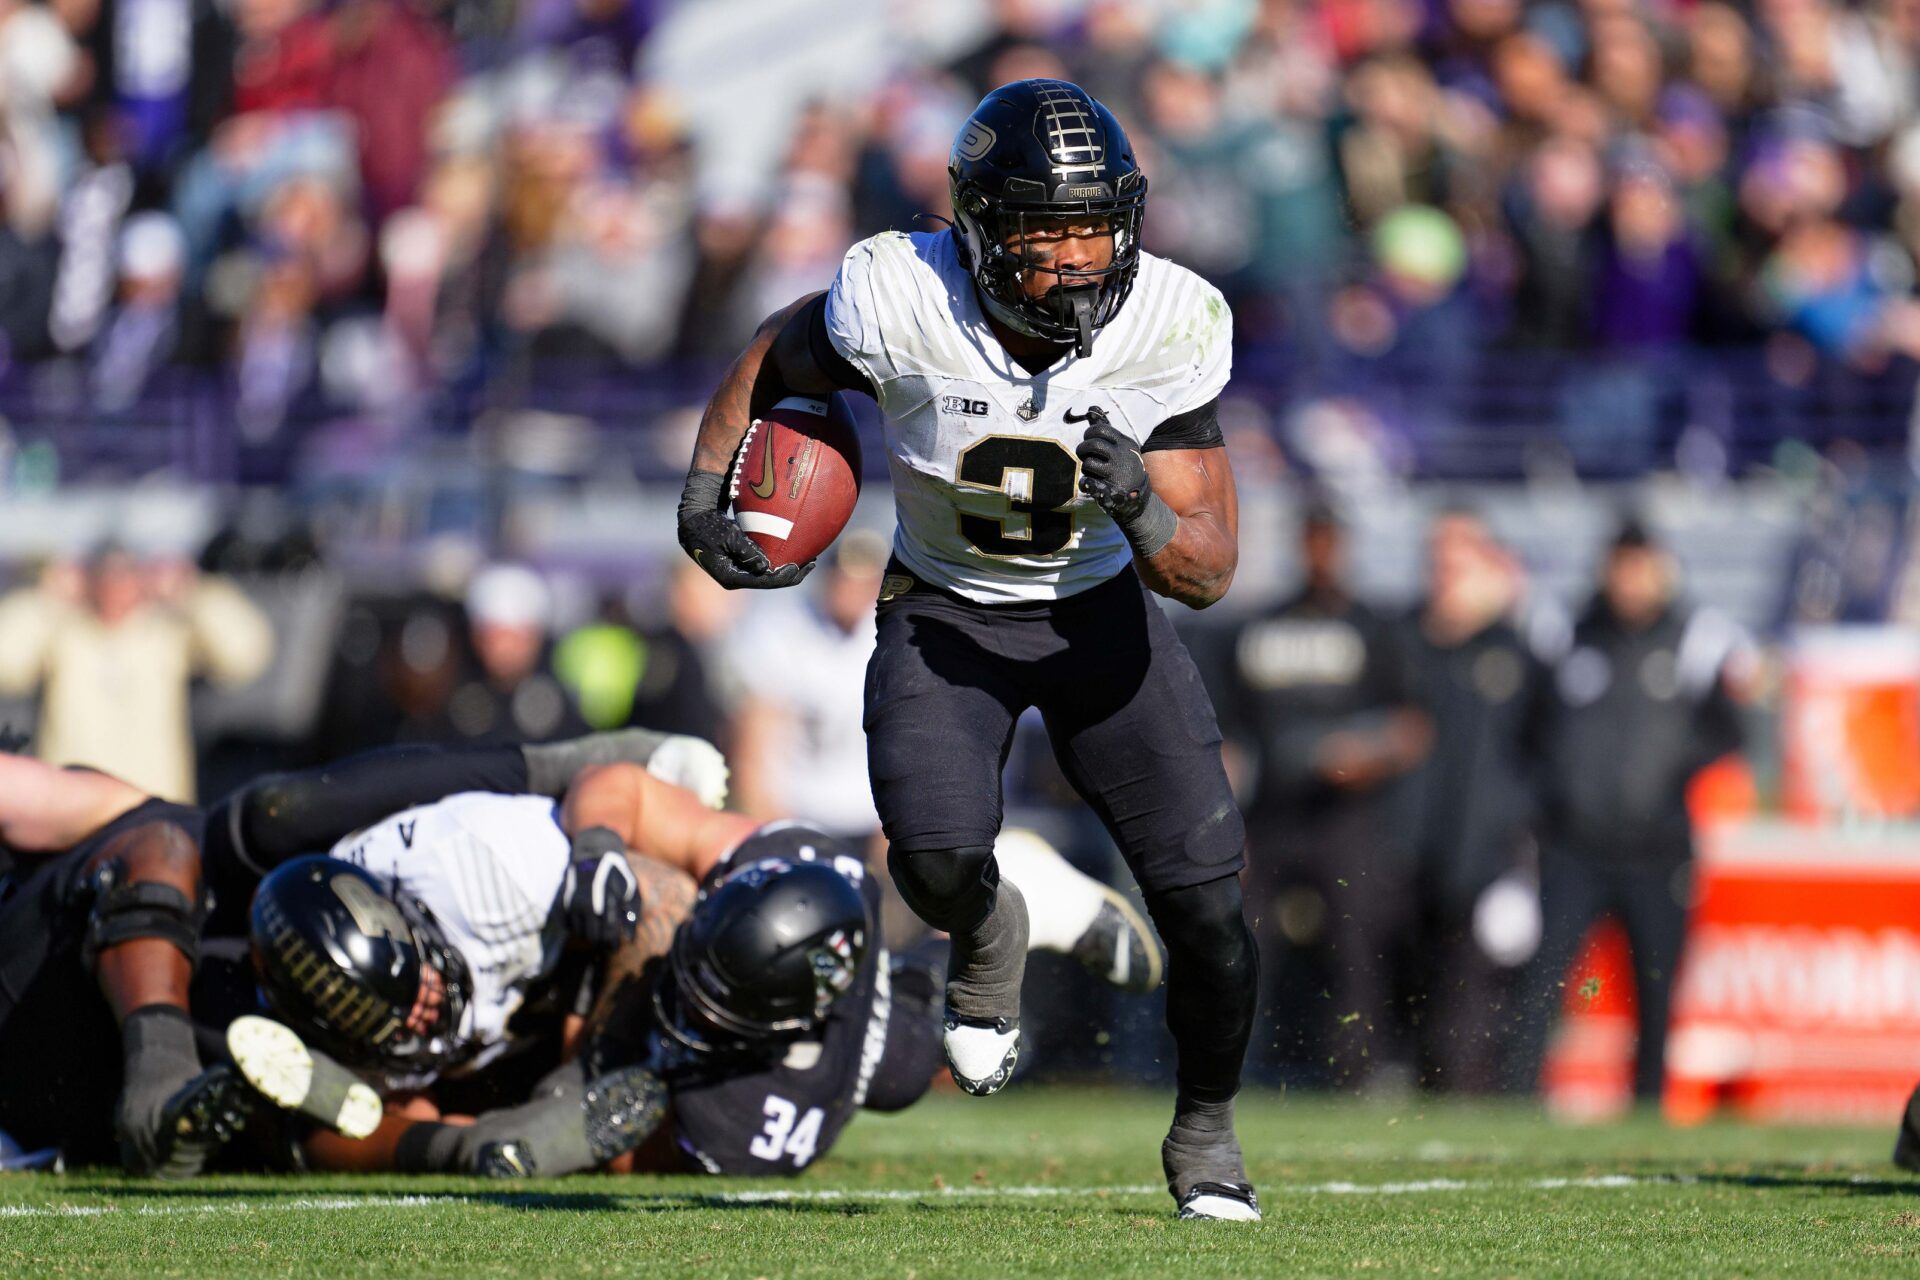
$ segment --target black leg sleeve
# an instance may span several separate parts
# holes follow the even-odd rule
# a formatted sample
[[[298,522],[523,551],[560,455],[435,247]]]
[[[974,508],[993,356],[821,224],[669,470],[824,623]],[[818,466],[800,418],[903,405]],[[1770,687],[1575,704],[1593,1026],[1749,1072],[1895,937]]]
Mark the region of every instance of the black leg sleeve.
[[[1205,1103],[1223,1103],[1236,1095],[1253,1026],[1258,990],[1258,956],[1254,937],[1244,917],[1238,876],[1231,876],[1148,895],[1146,904],[1167,951],[1167,1021],[1177,1046],[1177,1079],[1181,1096]]]
[[[263,776],[222,800],[209,814],[209,844],[257,878],[288,859],[327,850],[340,839],[401,810],[471,790],[520,795],[527,789],[526,763],[517,746],[448,748],[429,745],[407,745],[366,752],[316,769]]]

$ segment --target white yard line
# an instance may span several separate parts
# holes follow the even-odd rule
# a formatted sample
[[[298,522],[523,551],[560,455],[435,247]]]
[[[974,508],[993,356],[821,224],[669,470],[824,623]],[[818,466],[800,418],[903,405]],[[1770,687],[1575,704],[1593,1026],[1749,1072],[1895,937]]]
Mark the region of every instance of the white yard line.
[[[599,1184],[582,1184],[581,1191],[517,1192],[503,1188],[499,1193],[342,1196],[258,1200],[220,1200],[197,1204],[147,1204],[83,1203],[60,1205],[0,1204],[0,1219],[37,1218],[90,1218],[108,1216],[162,1217],[290,1212],[332,1212],[374,1209],[555,1203],[560,1208],[570,1196],[606,1198],[624,1207],[745,1206],[843,1202],[916,1202],[968,1200],[1128,1197],[1165,1195],[1164,1188],[1156,1184],[1081,1187],[1044,1185],[998,1186],[978,1185],[922,1189],[787,1189],[636,1194]],[[1291,1195],[1387,1196],[1480,1190],[1583,1190],[1690,1184],[1698,1180],[1685,1176],[1602,1175],[1582,1178],[1549,1178],[1518,1182],[1489,1181],[1475,1182],[1444,1178],[1368,1184],[1343,1181],[1303,1184],[1264,1184],[1259,1188],[1271,1207]]]

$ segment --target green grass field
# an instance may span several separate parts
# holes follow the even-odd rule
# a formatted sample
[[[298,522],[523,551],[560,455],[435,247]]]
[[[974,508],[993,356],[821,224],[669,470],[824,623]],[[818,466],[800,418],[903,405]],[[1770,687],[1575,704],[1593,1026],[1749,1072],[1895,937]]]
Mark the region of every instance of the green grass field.
[[[171,1187],[101,1175],[0,1175],[0,1276],[470,1276],[898,1277],[1352,1275],[1536,1276],[1855,1276],[1920,1274],[1920,1186],[1886,1164],[1889,1135],[1880,1131],[1753,1128],[1728,1124],[1675,1132],[1648,1118],[1590,1130],[1548,1126],[1525,1110],[1423,1103],[1363,1105],[1264,1097],[1243,1102],[1241,1127],[1268,1219],[1258,1227],[1175,1223],[1157,1173],[1167,1100],[1122,1092],[1017,1089],[988,1102],[940,1095],[899,1117],[862,1117],[834,1153],[795,1182],[585,1178],[506,1185],[459,1179],[229,1178]]]

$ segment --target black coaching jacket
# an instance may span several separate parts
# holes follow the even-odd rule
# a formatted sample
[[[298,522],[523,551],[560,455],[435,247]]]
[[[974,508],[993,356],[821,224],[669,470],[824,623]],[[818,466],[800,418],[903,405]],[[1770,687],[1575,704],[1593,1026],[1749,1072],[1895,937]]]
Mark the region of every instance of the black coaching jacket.
[[[1742,745],[1738,711],[1725,687],[1724,666],[1738,639],[1737,629],[1719,615],[1675,604],[1644,630],[1630,630],[1598,599],[1576,625],[1570,645],[1546,679],[1530,730],[1541,804],[1540,837],[1544,848],[1613,863],[1652,863],[1685,860],[1693,852],[1685,790],[1699,770]]]

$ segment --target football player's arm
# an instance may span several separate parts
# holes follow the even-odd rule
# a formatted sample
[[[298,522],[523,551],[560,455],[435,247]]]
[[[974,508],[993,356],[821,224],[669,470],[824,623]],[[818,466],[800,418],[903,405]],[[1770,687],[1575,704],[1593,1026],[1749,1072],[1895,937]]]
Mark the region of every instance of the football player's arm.
[[[865,378],[834,350],[825,332],[825,293],[809,294],[763,320],[746,348],[726,372],[703,413],[678,517],[681,546],[699,565],[724,586],[767,588],[793,585],[805,576],[811,565],[772,569],[764,554],[725,512],[725,477],[752,423],[781,399],[792,394],[824,396],[838,389],[858,389],[871,393]]]
[[[109,775],[88,770],[61,769],[24,756],[0,753],[0,844],[21,855],[63,852],[149,798],[137,788]]]
[[[612,832],[630,850],[655,858],[699,881],[737,845],[761,825],[757,819],[707,808],[693,792],[661,781],[634,764],[618,763],[587,769],[578,776],[562,804],[562,826],[571,837],[598,826]]]
[[[1144,453],[1143,466],[1152,488],[1176,517],[1172,537],[1163,547],[1147,555],[1136,544],[1136,562],[1144,582],[1155,592],[1200,610],[1223,598],[1237,569],[1237,490],[1224,446],[1201,449],[1168,449]]]
[[[1218,422],[1218,396],[1164,420],[1141,442],[1114,427],[1100,408],[1087,411],[1092,424],[1075,452],[1081,466],[1079,487],[1115,521],[1130,542],[1141,577],[1154,592],[1201,610],[1223,598],[1237,567],[1237,493]]]

